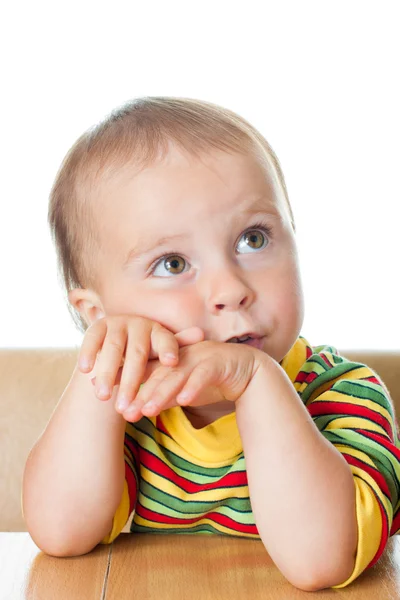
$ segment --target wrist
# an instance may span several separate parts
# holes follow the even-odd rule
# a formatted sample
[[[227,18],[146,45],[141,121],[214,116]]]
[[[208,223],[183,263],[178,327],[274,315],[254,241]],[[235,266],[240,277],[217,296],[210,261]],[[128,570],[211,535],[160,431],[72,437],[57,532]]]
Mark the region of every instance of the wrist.
[[[259,396],[262,389],[264,395],[268,393],[268,388],[280,375],[276,370],[282,370],[281,366],[268,354],[260,350],[252,348],[253,362],[252,372],[245,390],[236,401],[236,412],[240,404],[242,406],[247,404],[247,398],[255,395]]]

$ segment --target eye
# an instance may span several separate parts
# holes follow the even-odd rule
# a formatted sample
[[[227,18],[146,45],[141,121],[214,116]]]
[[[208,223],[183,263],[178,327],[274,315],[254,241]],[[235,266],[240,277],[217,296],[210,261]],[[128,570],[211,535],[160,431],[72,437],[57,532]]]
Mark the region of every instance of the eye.
[[[249,253],[249,249],[260,250],[265,248],[269,243],[269,238],[271,235],[271,230],[263,225],[254,225],[252,229],[246,231],[242,236],[238,244],[238,249],[245,253]]]
[[[180,255],[176,254],[170,254],[172,255],[165,256],[158,260],[154,266],[151,270],[151,273],[156,276],[160,276],[161,277],[171,275],[178,275],[185,271],[184,270],[186,262]],[[165,270],[163,275],[162,271],[163,267]],[[160,268],[162,273],[157,272]]]
[[[243,233],[238,243],[237,247],[241,253],[248,253],[254,250],[261,250],[269,245],[272,234],[272,228],[261,223],[257,223]],[[177,253],[173,253],[161,257],[150,266],[149,273],[156,277],[165,277],[179,275],[189,270],[190,266],[184,258]]]

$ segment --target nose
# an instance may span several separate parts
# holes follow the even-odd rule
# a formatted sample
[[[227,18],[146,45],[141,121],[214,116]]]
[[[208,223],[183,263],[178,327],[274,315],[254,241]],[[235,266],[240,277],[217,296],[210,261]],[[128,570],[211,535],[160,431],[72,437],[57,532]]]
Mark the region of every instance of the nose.
[[[236,311],[240,309],[248,309],[253,303],[255,298],[255,294],[253,290],[241,275],[234,269],[229,270],[225,269],[216,271],[201,278],[198,283],[205,300],[208,311],[212,314],[217,315],[224,311]]]

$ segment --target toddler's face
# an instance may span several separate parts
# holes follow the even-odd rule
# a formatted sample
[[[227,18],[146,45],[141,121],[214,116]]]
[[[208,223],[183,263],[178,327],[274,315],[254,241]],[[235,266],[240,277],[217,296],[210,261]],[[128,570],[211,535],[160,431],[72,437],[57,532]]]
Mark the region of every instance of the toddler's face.
[[[303,319],[303,301],[295,239],[281,187],[268,167],[263,166],[250,156],[213,151],[198,160],[172,147],[165,160],[136,174],[127,168],[102,186],[96,205],[102,251],[99,260],[99,307],[105,315],[134,314],[156,320],[175,333],[192,326],[200,326],[204,331],[206,339],[222,341],[251,332],[261,336],[260,348],[279,361],[285,356],[299,335]]]

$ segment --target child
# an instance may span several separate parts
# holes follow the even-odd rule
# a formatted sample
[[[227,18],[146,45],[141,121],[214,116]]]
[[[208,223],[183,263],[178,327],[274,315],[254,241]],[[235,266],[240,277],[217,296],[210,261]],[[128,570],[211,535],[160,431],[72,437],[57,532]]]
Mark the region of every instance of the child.
[[[342,358],[333,346],[313,346],[302,336],[303,302],[293,216],[281,168],[273,151],[261,134],[237,114],[210,103],[181,98],[153,97],[134,100],[82,136],[68,153],[55,181],[50,200],[49,219],[72,314],[85,333],[76,368],[47,427],[28,457],[23,480],[23,508],[29,531],[40,549],[59,557],[87,553],[99,543],[111,543],[126,526],[132,532],[221,534],[261,539],[275,564],[293,585],[305,590],[346,586],[380,557],[388,538],[399,530],[399,446],[393,409],[386,386],[369,367]]]

